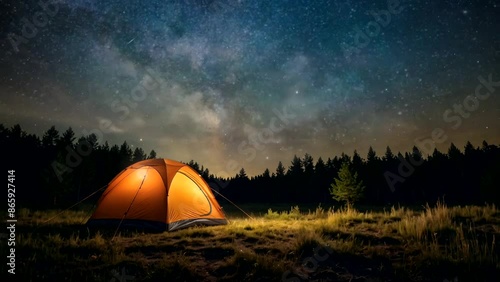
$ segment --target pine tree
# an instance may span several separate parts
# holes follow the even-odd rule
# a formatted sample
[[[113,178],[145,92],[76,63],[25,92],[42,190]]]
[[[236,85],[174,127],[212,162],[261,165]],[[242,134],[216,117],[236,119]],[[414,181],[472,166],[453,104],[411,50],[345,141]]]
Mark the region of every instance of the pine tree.
[[[347,206],[351,206],[356,202],[360,200],[363,196],[365,188],[362,181],[358,179],[358,175],[357,172],[352,173],[347,162],[343,162],[341,167],[338,173],[338,178],[334,178],[334,183],[331,184],[330,193],[335,200],[338,201],[345,202]]]
[[[303,160],[302,159],[302,164],[304,171],[307,176],[312,176],[314,173],[314,161],[312,156],[307,153],[306,153]]]
[[[448,158],[453,161],[457,161],[461,160],[462,155],[463,156],[461,151],[453,144],[455,143],[451,143],[451,144],[448,150]]]
[[[271,178],[270,172],[268,168],[266,168],[262,175],[262,178],[267,179]]]
[[[295,177],[301,177],[304,171],[302,167],[302,160],[298,157],[295,154],[294,157],[289,168],[287,172],[287,175]]]
[[[133,153],[132,157],[132,161],[133,163],[141,161],[147,158],[142,148],[138,147],[136,147]]]
[[[387,162],[392,162],[396,158],[392,152],[392,151],[389,146],[387,146],[385,156],[384,154],[383,160]]]
[[[352,159],[352,165],[357,169],[361,168],[361,167],[363,164],[363,159],[362,159],[357,151],[358,150],[354,150],[353,156]]]
[[[208,181],[209,177],[210,177],[210,173],[208,168],[205,168],[201,173],[202,178],[203,178]]]
[[[241,168],[241,169],[237,175],[236,178],[243,179],[248,179],[248,177],[244,168]]]
[[[282,163],[281,161],[280,161],[276,170],[276,177],[282,177],[284,176],[286,172],[285,173],[285,168]]]
[[[157,153],[153,150],[152,149],[147,158],[148,159],[156,159],[157,157]]]
[[[126,141],[124,141],[124,143],[119,147],[120,161],[120,166],[123,168],[131,164],[133,153],[132,149],[130,147]]]
[[[96,149],[97,149],[98,143],[98,137],[96,136],[97,135],[93,133],[85,137],[85,139],[89,144],[93,150]]]
[[[378,158],[375,151],[372,147],[371,145],[369,148],[369,150],[367,154],[367,162],[372,163],[378,160]]]
[[[53,126],[43,134],[42,140],[42,144],[45,148],[54,147],[55,147],[57,143],[60,138],[59,132],[56,130],[55,126]]]
[[[69,145],[69,146],[73,145],[73,144],[75,140],[76,139],[75,134],[71,127],[69,127],[62,135],[59,141],[61,147],[65,147]]]

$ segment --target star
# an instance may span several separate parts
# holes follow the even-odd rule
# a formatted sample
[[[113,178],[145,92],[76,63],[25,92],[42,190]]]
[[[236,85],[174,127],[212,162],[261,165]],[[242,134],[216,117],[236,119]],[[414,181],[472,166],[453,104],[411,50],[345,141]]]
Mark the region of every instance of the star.
[[[183,161],[194,160],[215,172],[244,166],[248,174],[258,174],[270,165],[267,160],[289,161],[291,152],[305,152],[324,159],[345,152],[365,152],[368,142],[380,151],[389,146],[394,150],[405,151],[422,132],[431,132],[436,127],[452,126],[461,118],[464,125],[460,130],[446,132],[448,141],[458,145],[466,139],[479,145],[487,135],[490,143],[500,142],[500,133],[485,126],[498,123],[498,116],[491,107],[500,103],[499,95],[490,95],[487,101],[481,101],[469,120],[455,113],[446,116],[446,110],[477,89],[479,74],[486,80],[498,81],[500,77],[496,55],[500,56],[500,43],[491,40],[491,30],[498,30],[495,4],[485,5],[476,0],[459,7],[454,0],[443,0],[443,5],[456,8],[441,11],[435,18],[434,6],[416,1],[403,5],[394,3],[390,10],[385,0],[371,10],[372,1],[272,1],[186,0],[187,5],[179,5],[178,1],[122,1],[58,1],[57,13],[52,6],[32,11],[14,7],[11,12],[2,10],[9,27],[0,31],[6,40],[0,58],[2,98],[0,102],[0,121],[7,128],[19,123],[25,131],[42,137],[52,125],[62,134],[69,126],[74,130],[76,140],[95,132],[101,145],[127,144]]]

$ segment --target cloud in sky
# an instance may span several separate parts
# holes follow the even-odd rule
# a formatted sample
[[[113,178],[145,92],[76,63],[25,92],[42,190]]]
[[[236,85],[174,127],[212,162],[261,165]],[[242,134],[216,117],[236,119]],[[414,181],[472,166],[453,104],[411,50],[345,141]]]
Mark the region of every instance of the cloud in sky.
[[[26,130],[40,135],[54,124],[61,132],[70,126],[78,133],[98,128],[104,120],[111,124],[104,137],[108,142],[121,144],[125,140],[148,151],[154,149],[163,157],[186,161],[193,159],[209,167],[213,172],[227,170],[228,162],[232,160],[252,174],[260,173],[268,166],[272,171],[280,160],[287,164],[294,154],[331,157],[342,152],[351,153],[355,148],[363,155],[371,144],[381,155],[388,144],[395,152],[409,150],[418,138],[429,134],[436,126],[446,129],[450,142],[464,143],[467,139],[478,145],[484,138],[493,143],[500,140],[498,125],[500,100],[495,94],[478,106],[457,130],[450,129],[450,124],[443,120],[443,113],[472,93],[478,83],[477,77],[492,74],[495,80],[500,80],[498,55],[493,43],[499,26],[492,1],[479,5],[444,1],[429,4],[401,1],[405,8],[400,14],[391,15],[391,22],[358,53],[347,56],[341,47],[352,43],[358,27],[363,29],[374,19],[370,11],[387,9],[387,1],[322,1],[290,3],[286,1],[240,1],[231,4],[225,0],[206,1],[210,6],[181,1],[58,1],[58,11],[49,24],[15,52],[7,38],[8,33],[22,34],[21,18],[31,18],[37,6],[36,1],[26,1],[25,6],[32,9],[5,9],[7,25],[3,25],[0,58],[0,120],[8,126],[18,123]],[[283,129],[262,140],[258,138],[284,110],[292,117]],[[135,92],[149,82],[156,87]],[[248,152],[253,149],[255,153],[251,161]]]

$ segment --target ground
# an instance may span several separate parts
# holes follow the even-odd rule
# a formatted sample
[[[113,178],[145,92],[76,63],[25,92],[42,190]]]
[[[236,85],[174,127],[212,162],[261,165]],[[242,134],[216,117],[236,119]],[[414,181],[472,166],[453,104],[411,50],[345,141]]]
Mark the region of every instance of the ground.
[[[483,206],[449,207],[442,203],[432,207],[428,206],[417,209],[398,207],[382,209],[342,209],[317,206],[245,205],[241,207],[252,215],[251,219],[237,210],[227,209],[227,215],[230,223],[224,226],[196,227],[172,232],[152,233],[120,231],[115,235],[115,230],[89,230],[84,225],[91,209],[60,211],[38,211],[23,209],[19,212],[16,234],[16,281],[59,281],[64,279],[70,281],[301,281],[500,281],[500,248],[494,240],[500,237],[500,212],[492,205]],[[6,252],[6,244],[2,244],[2,250]],[[3,264],[4,273],[7,266]]]

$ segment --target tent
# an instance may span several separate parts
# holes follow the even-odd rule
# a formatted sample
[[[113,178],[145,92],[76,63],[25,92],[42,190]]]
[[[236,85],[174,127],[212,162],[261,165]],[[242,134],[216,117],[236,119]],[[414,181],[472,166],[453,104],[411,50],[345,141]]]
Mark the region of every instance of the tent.
[[[149,159],[132,164],[117,175],[109,184],[99,200],[95,211],[87,223],[90,227],[126,227],[159,231],[171,231],[195,225],[223,225],[227,223],[224,213],[215,198],[209,186],[197,172],[187,165],[176,161],[165,159]]]

